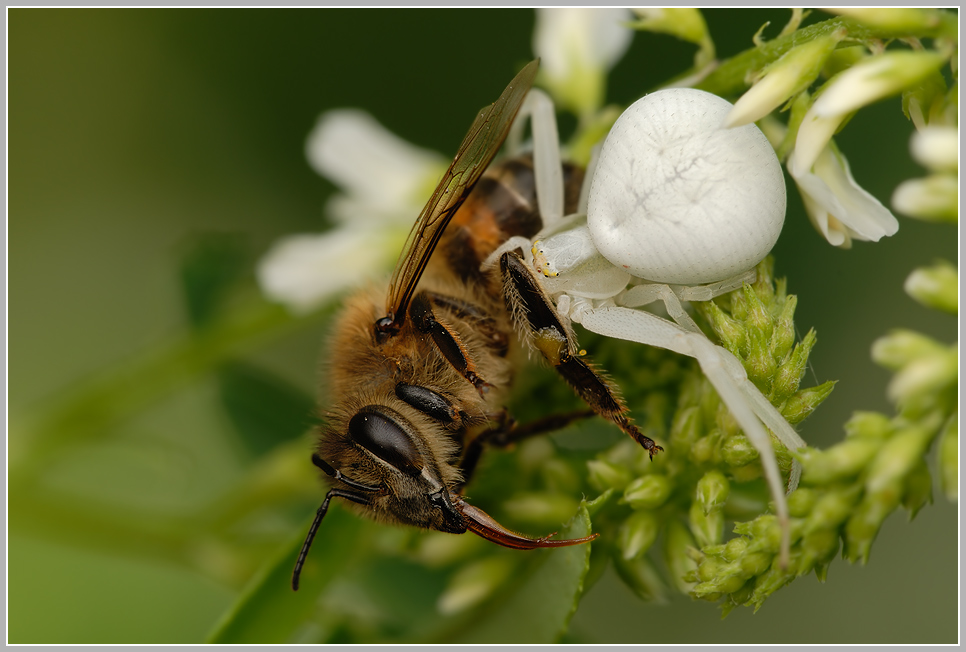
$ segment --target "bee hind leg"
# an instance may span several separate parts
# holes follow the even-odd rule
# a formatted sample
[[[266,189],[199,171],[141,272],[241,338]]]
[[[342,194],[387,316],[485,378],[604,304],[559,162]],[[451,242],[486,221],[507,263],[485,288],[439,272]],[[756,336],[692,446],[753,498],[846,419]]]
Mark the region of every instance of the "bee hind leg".
[[[504,295],[509,309],[519,330],[530,344],[541,353],[595,413],[613,422],[648,451],[651,457],[663,449],[640,431],[627,415],[627,409],[614,387],[586,360],[574,354],[576,343],[572,329],[564,322],[534,275],[519,256],[511,251],[501,255],[500,266],[504,284]]]
[[[464,480],[459,484],[459,489],[466,485],[470,480],[484,449],[488,447],[506,448],[525,439],[559,430],[575,421],[596,415],[593,410],[582,410],[551,415],[525,424],[519,424],[504,410],[494,427],[480,433],[467,443],[459,465]]]

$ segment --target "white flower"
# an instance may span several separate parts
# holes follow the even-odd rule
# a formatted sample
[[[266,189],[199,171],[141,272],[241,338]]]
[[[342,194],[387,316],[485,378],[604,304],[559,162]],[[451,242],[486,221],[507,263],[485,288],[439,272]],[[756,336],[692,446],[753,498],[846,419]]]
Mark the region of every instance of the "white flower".
[[[414,146],[387,130],[368,113],[355,109],[338,109],[321,115],[306,142],[306,156],[314,169],[340,186],[345,194],[332,197],[325,210],[337,222],[348,223],[362,220],[377,223],[391,221],[412,225],[447,163],[446,159],[437,153]]]
[[[257,266],[257,278],[266,296],[287,306],[295,312],[307,312],[376,271],[385,270],[395,261],[410,229],[445,168],[446,160],[436,153],[417,148],[390,133],[368,114],[358,110],[334,110],[322,115],[307,140],[306,155],[314,169],[335,182],[344,192],[331,197],[325,210],[338,226],[325,233],[288,236],[275,243]]]
[[[633,17],[628,9],[618,8],[598,9],[572,8],[539,8],[537,14],[532,48],[541,61],[541,80],[557,102],[581,115],[593,112],[603,103],[606,73],[625,54],[634,33],[626,25]]]
[[[893,235],[898,229],[898,221],[878,200],[859,186],[852,177],[847,160],[837,149],[831,141],[820,154],[811,169],[802,174],[792,175],[798,186],[808,215],[813,224],[832,245],[848,249],[853,239],[871,241],[877,241],[883,237]]]
[[[806,113],[796,138],[795,148],[788,161],[788,169],[793,176],[804,174],[811,167],[838,128],[850,113],[878,100],[897,93],[918,83],[941,67],[946,60],[945,56],[937,53],[916,51],[893,51],[864,59],[832,78]]]
[[[343,228],[320,234],[298,234],[285,237],[276,242],[260,261],[257,267],[257,276],[262,290],[268,297],[284,304],[295,313],[306,313],[317,307],[326,299],[351,286],[373,271],[383,269],[391,258],[392,252],[399,252],[407,231],[363,228]]]
[[[898,229],[898,222],[888,209],[858,185],[852,177],[846,159],[833,147],[832,136],[850,114],[863,106],[913,86],[938,70],[947,59],[942,54],[918,51],[893,51],[864,59],[837,75],[828,83],[802,119],[792,152],[787,162],[787,169],[799,187],[810,219],[832,245],[848,248],[852,239],[877,241],[884,236],[893,235]]]

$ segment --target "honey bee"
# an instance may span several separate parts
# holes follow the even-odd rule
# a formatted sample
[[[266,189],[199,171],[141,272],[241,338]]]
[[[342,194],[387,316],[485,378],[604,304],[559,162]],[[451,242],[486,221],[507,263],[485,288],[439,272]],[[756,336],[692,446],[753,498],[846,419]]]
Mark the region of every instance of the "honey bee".
[[[554,416],[519,428],[507,417],[501,402],[512,382],[511,348],[515,329],[526,343],[542,353],[593,411],[618,425],[652,454],[662,450],[633,424],[614,388],[576,352],[576,337],[516,251],[501,254],[498,265],[483,268],[484,260],[511,236],[533,237],[543,226],[536,205],[533,165],[529,158],[510,159],[488,170],[532,85],[539,62],[533,60],[510,83],[495,103],[479,112],[451,164],[414,225],[395,268],[387,292],[365,291],[349,300],[333,334],[331,371],[332,401],[312,462],[330,477],[331,486],[312,523],[292,574],[292,588],[297,591],[304,560],[332,498],[341,498],[358,505],[357,511],[380,521],[454,533],[470,531],[494,543],[515,549],[566,546],[588,542],[598,535],[575,539],[531,538],[508,529],[461,497],[485,445],[505,445],[564,424],[575,416]],[[565,166],[569,213],[573,211],[584,173],[578,167]]]

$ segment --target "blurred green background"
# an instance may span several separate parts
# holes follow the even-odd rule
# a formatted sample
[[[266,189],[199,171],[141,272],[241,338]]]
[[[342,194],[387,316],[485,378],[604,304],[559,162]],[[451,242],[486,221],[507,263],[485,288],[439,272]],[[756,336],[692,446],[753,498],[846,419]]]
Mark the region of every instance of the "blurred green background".
[[[219,557],[218,547],[182,546],[199,511],[218,501],[242,500],[253,459],[218,400],[224,387],[214,373],[179,370],[150,390],[101,430],[73,438],[69,421],[50,441],[31,441],[32,425],[100,372],[179,346],[190,327],[178,272],[203,233],[238,234],[241,249],[255,258],[282,234],[323,230],[322,204],[334,186],[314,174],[303,158],[304,140],[319,113],[333,107],[362,106],[402,138],[450,155],[479,107],[492,101],[531,51],[532,10],[70,10],[14,9],[8,11],[9,348],[8,641],[12,643],[181,643],[201,641],[237,596],[241,583],[211,578],[243,578],[255,569]],[[909,525],[901,513],[888,519],[866,568],[833,562],[826,585],[805,577],[775,595],[757,615],[741,608],[722,621],[717,606],[678,597],[666,606],[644,605],[609,573],[586,595],[570,626],[573,640],[590,642],[775,643],[949,643],[957,640],[957,509],[940,496]],[[811,381],[841,380],[832,396],[801,429],[806,440],[821,448],[841,439],[841,425],[856,408],[893,413],[884,396],[889,374],[869,361],[871,341],[895,327],[914,328],[948,342],[956,339],[956,320],[923,309],[900,290],[910,270],[939,258],[956,261],[954,229],[904,219],[896,237],[842,251],[826,245],[808,223],[792,186],[787,224],[776,250],[776,272],[799,297],[798,328],[818,330]],[[837,139],[859,183],[886,204],[899,181],[923,174],[907,154],[911,129],[895,98],[862,110]],[[238,358],[272,372],[297,389],[314,392],[322,321],[314,317],[277,329],[283,336],[243,345]],[[691,65],[692,47],[661,35],[637,34],[630,52],[612,74],[608,100],[624,105]],[[774,37],[788,18],[787,10],[707,10],[705,14],[721,59],[749,47],[755,30],[770,20],[766,38]],[[251,535],[265,558],[303,530],[320,489]],[[187,530],[172,536],[172,522]]]

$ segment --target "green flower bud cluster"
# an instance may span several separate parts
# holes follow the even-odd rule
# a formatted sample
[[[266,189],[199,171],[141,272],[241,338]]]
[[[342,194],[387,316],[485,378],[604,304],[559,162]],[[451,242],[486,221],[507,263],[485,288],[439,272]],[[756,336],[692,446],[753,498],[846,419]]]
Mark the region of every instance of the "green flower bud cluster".
[[[787,565],[778,558],[781,530],[775,516],[763,515],[750,522],[738,523],[733,530],[740,536],[724,544],[706,545],[689,553],[697,566],[684,578],[696,583],[691,590],[693,597],[722,602],[724,614],[739,605],[759,608],[768,596],[797,577],[814,571],[819,580],[825,582],[830,561],[840,552],[850,562],[867,563],[874,540],[886,518],[901,506],[907,510],[911,520],[925,504],[932,502],[932,478],[926,460],[927,451],[937,438],[940,481],[947,498],[958,499],[957,345],[947,346],[912,331],[896,331],[874,343],[873,359],[897,373],[888,391],[900,410],[894,419],[878,413],[857,412],[845,426],[846,438],[826,451],[807,448],[795,454],[803,468],[800,487],[788,496],[792,545]],[[955,279],[942,264],[930,270],[919,270],[913,274],[933,273],[927,297],[943,297],[935,302],[926,299],[921,302],[947,312],[951,301],[955,313]]]
[[[773,280],[773,259],[769,257],[758,265],[756,283],[711,302],[696,303],[695,308],[704,317],[722,345],[742,361],[749,378],[790,423],[797,424],[809,415],[831,392],[834,382],[828,382],[817,387],[800,390],[799,385],[807,367],[808,356],[816,341],[815,330],[810,330],[799,344],[795,345],[794,313],[798,299],[793,295],[787,295],[784,279]]]
[[[614,541],[607,553],[620,577],[640,598],[662,601],[669,586],[694,596],[714,600],[754,584],[757,578],[765,576],[769,586],[785,584],[785,573],[771,572],[781,547],[781,528],[775,516],[768,514],[738,526],[739,537],[725,543],[726,521],[764,513],[768,508],[758,451],[750,443],[697,365],[677,357],[663,372],[648,371],[652,391],[644,397],[630,396],[629,405],[644,414],[645,432],[666,447],[652,462],[636,443],[623,439],[588,463],[590,485],[599,492],[611,491],[617,497],[594,518],[594,530],[602,532],[601,542]],[[799,423],[831,392],[833,382],[805,390],[798,387],[816,339],[813,331],[796,345],[794,323],[795,297],[786,294],[784,281],[773,280],[771,259],[758,266],[756,282],[711,303],[693,304],[711,332],[742,362],[750,379],[791,423]],[[819,535],[811,536],[808,560],[812,567],[828,562],[827,542]],[[787,475],[791,469],[792,455],[774,440],[780,468]],[[659,555],[655,543],[663,540],[662,553],[666,574],[662,575],[654,564]],[[676,393],[677,407],[668,405]]]

